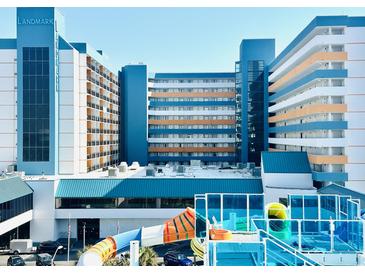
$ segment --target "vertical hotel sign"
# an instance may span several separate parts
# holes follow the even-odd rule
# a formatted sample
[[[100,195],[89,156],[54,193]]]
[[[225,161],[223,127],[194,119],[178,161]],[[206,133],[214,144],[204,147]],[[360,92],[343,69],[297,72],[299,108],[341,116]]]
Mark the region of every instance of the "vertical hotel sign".
[[[54,19],[52,18],[19,18],[18,16],[17,21],[18,25],[54,25]]]

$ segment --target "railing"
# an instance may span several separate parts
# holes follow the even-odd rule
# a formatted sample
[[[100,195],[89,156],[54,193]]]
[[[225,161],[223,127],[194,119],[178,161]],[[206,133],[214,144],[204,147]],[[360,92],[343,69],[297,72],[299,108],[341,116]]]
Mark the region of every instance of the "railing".
[[[274,244],[279,247],[283,250],[291,254],[296,258],[302,260],[305,264],[306,265],[314,266],[318,266],[322,265],[309,258],[305,255],[296,249],[284,242],[261,229],[257,229],[260,234],[260,238],[261,237],[261,233],[265,235],[263,238],[264,243],[265,247],[265,254],[267,254],[267,241],[268,241]]]
[[[276,233],[281,233],[289,237],[288,240],[295,241],[293,246],[286,240],[282,240],[293,248],[304,254],[311,253],[364,253],[365,240],[364,223],[362,220],[328,220],[308,219],[304,220],[298,219],[275,220],[255,219],[252,222],[252,226],[257,229],[264,231],[272,236]],[[315,238],[321,239],[319,246],[315,241]],[[283,225],[277,225],[281,223]]]
[[[267,251],[267,246],[266,244],[268,240],[283,248],[284,250],[289,252],[295,256],[296,257],[308,263],[308,265],[320,266],[322,264],[320,264],[309,258],[306,255],[299,251],[295,248],[282,241],[276,237],[270,234],[264,230],[263,229],[259,229],[256,224],[254,219],[252,220],[251,221],[253,230],[257,231],[259,234],[260,238],[263,238],[265,245],[265,255]],[[264,237],[262,235],[263,233]],[[267,240],[264,239],[269,239]]]

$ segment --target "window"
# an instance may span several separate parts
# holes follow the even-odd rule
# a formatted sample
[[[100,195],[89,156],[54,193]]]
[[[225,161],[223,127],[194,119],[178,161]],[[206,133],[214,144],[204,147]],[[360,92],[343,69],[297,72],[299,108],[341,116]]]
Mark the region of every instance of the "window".
[[[49,117],[50,113],[49,108],[49,90],[50,86],[49,79],[49,48],[24,47],[23,50],[23,161],[32,162],[40,162],[49,161]]]

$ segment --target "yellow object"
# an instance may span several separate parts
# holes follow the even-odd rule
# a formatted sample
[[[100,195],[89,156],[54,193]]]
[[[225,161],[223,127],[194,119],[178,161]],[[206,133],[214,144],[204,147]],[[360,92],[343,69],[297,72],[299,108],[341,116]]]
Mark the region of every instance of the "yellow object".
[[[205,250],[204,246],[201,241],[197,238],[193,238],[191,241],[190,245],[192,250],[193,250],[194,254],[200,258],[200,259],[204,259],[204,256]]]
[[[267,205],[267,213],[268,219],[279,219],[283,220],[288,218],[287,213],[287,207],[280,203],[271,203]]]

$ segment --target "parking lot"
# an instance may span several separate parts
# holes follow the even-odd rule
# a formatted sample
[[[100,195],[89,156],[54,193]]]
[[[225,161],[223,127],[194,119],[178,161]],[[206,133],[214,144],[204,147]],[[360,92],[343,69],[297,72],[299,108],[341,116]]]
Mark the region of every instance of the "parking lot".
[[[154,249],[158,256],[157,261],[159,265],[163,265],[163,257],[166,252],[171,251],[175,251],[186,255],[190,259],[194,262],[194,257],[191,249],[190,248],[190,241],[183,241],[181,242],[168,244],[166,245],[155,246]],[[77,255],[78,251],[82,249],[82,242],[75,242],[70,250],[70,257],[68,262],[67,259],[67,253],[63,254],[57,254],[54,261],[55,266],[75,266],[78,260]],[[36,254],[21,254],[20,256],[23,258],[27,266],[35,266]],[[12,254],[0,254],[0,266],[6,266],[8,258]],[[197,259],[197,265],[201,265],[203,263]]]

